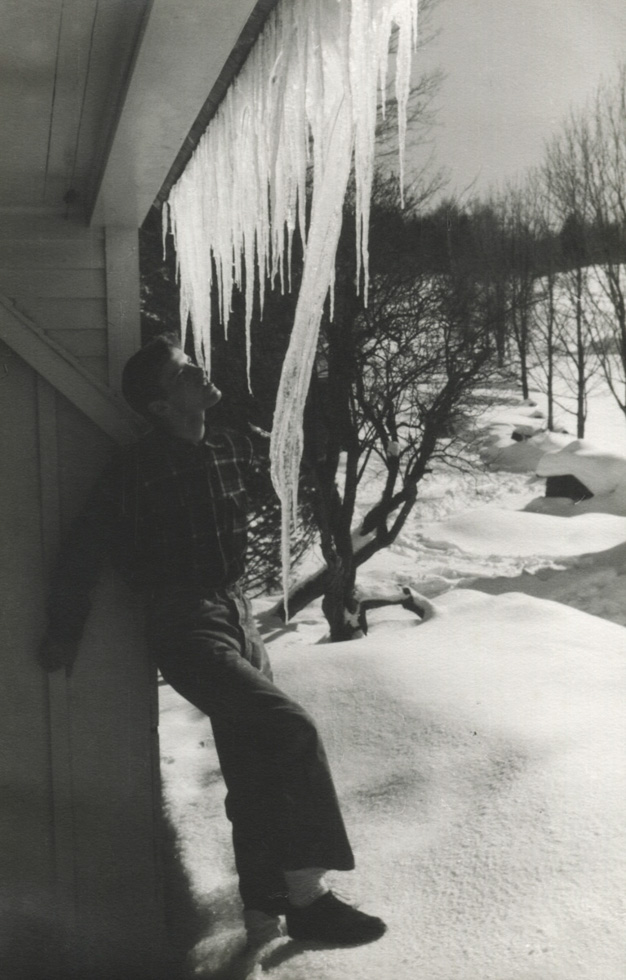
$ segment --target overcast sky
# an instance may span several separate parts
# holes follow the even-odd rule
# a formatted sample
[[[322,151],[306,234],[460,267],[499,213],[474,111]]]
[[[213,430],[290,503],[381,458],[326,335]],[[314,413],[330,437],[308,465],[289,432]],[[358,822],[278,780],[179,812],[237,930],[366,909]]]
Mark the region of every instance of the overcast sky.
[[[451,177],[450,191],[462,192],[474,180],[473,192],[483,193],[489,185],[513,177],[541,161],[543,142],[555,131],[571,106],[582,105],[603,77],[614,76],[620,59],[626,59],[626,0],[442,0],[432,16],[433,27],[440,27],[440,35],[416,58],[417,68],[439,65],[447,75],[437,100],[438,112],[434,138],[438,161],[449,169]]]

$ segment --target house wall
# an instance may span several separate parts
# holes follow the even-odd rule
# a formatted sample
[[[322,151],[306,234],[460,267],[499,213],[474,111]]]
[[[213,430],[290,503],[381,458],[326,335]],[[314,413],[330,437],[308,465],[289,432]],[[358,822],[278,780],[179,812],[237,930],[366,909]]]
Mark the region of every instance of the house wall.
[[[54,218],[31,218],[4,216],[0,226],[0,292],[14,301],[18,309],[29,316],[51,336],[75,355],[100,380],[108,383],[107,309],[105,235],[103,228],[90,228]]]
[[[156,678],[144,648],[141,611],[111,571],[105,571],[95,596],[76,667],[69,679],[62,670],[48,676],[36,663],[36,652],[45,627],[45,597],[58,543],[116,443],[98,423],[97,410],[86,414],[46,380],[47,346],[36,334],[38,370],[0,339],[0,584],[2,599],[0,614],[1,714],[5,735],[0,742],[0,968],[4,980],[70,975],[71,969],[85,977],[154,977],[165,961],[159,847],[160,832]],[[45,219],[4,222],[0,239],[0,290],[43,331],[75,356],[77,365],[116,388],[122,361],[140,343],[136,230],[71,227]]]
[[[53,933],[50,917],[53,877],[53,833],[50,818],[50,773],[47,728],[47,692],[45,675],[35,668],[32,655],[42,627],[41,593],[44,587],[39,516],[36,380],[31,371],[0,343],[0,410],[3,418],[0,428],[0,513],[0,542],[2,558],[0,565],[0,650],[2,658],[2,682],[0,696],[3,737],[0,741],[0,783],[3,791],[0,812],[0,946],[9,965],[25,956],[28,923],[42,936]]]

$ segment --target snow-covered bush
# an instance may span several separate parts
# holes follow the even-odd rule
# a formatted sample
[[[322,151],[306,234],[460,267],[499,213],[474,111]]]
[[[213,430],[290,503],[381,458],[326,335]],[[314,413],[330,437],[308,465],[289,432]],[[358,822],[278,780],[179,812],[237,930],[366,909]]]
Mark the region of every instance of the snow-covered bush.
[[[539,461],[536,471],[539,476],[572,476],[591,491],[594,497],[574,503],[566,498],[544,498],[531,502],[526,509],[541,512],[568,514],[603,513],[626,516],[626,456],[601,450],[584,440],[575,440],[560,449],[544,454]]]

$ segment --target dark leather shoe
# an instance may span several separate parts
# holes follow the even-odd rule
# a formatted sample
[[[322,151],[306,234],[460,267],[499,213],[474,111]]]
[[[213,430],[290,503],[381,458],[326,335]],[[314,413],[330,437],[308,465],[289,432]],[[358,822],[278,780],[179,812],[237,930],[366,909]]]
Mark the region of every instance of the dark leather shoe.
[[[287,931],[290,937],[300,940],[313,940],[335,944],[356,945],[368,943],[379,939],[386,930],[386,925],[381,919],[364,913],[341,901],[330,891],[302,909],[292,906],[286,912]]]

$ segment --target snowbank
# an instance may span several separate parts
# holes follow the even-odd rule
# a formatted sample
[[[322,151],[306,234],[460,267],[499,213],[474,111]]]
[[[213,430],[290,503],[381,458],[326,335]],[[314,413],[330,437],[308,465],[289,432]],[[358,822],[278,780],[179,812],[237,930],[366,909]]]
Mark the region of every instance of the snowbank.
[[[626,541],[626,517],[600,514],[583,514],[574,521],[564,523],[561,516],[504,510],[494,504],[455,515],[443,521],[422,525],[423,540],[433,547],[450,547],[474,554],[488,555],[549,556],[558,558],[602,551]],[[581,508],[576,504],[576,513]]]
[[[480,458],[487,467],[497,470],[516,473],[533,472],[544,453],[560,448],[568,444],[574,438],[566,433],[547,431],[547,421],[545,415],[536,405],[534,401],[530,399],[512,406],[492,408],[479,419],[480,434],[476,442]]]
[[[574,503],[567,498],[536,499],[530,502],[525,509],[537,513],[548,513],[570,516],[592,513],[602,513],[626,516],[626,456],[616,453],[601,450],[585,440],[575,440],[559,451],[549,452],[541,458],[537,466],[537,474],[545,477],[570,475],[575,477],[593,493],[594,497]]]
[[[536,472],[540,476],[563,475],[573,475],[595,495],[604,495],[612,493],[620,486],[626,486],[626,456],[601,450],[586,440],[575,440],[559,450],[546,453],[539,462]]]
[[[626,870],[622,831],[626,810],[623,629],[557,604],[514,594],[494,598],[464,589],[438,599],[438,616],[421,626],[398,622],[392,631],[386,623],[359,643],[309,646],[287,630],[269,645],[278,683],[311,709],[324,734],[359,864],[350,885],[362,906],[386,917],[390,933],[367,948],[310,950],[285,938],[271,945],[256,966],[239,957],[241,934],[221,808],[222,795],[207,724],[199,721],[183,741],[182,728],[164,726],[164,752],[179,765],[166,767],[168,793],[188,830],[191,871],[215,913],[212,932],[196,950],[197,975],[204,978],[221,965],[223,977],[271,975],[276,980],[488,980],[622,980],[624,968],[622,921]],[[202,775],[190,791],[190,756],[202,758]],[[172,713],[177,710],[175,694],[166,696]]]
[[[481,448],[481,459],[493,469],[516,473],[534,472],[543,456],[547,453],[566,447],[574,438],[569,434],[544,431],[525,437],[519,441],[512,439],[510,425],[503,424],[490,427],[488,440]]]
[[[472,577],[469,583],[470,587],[493,595],[516,591],[560,602],[626,627],[625,585],[626,581],[626,542],[604,551],[571,559],[558,567],[551,563],[531,573],[524,569],[518,576],[488,575]]]
[[[574,503],[566,497],[537,498],[526,505],[525,509],[529,512],[562,516],[576,516],[587,513],[603,513],[626,516],[626,454],[599,447],[588,440],[576,439],[567,433],[547,431],[545,417],[532,400],[513,407],[494,409],[482,419],[483,428],[476,442],[479,455],[484,464],[491,470],[514,473],[534,473],[545,478],[552,476],[573,476],[592,492],[593,498]],[[622,438],[624,426],[622,417],[620,433]]]

